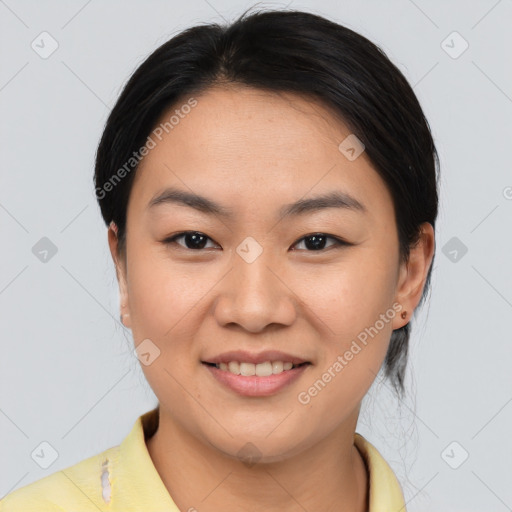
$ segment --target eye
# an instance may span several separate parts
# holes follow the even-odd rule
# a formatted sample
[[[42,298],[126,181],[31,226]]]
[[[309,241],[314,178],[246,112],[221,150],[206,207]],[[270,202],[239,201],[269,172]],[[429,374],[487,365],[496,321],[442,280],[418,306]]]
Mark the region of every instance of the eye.
[[[188,231],[179,233],[163,241],[164,244],[169,244],[176,243],[186,249],[197,250],[204,249],[206,241],[211,239],[204,234],[200,232],[194,231]],[[176,241],[180,239],[185,239],[185,248],[181,244]]]
[[[348,246],[353,244],[344,241],[336,237],[328,235],[324,233],[315,233],[306,236],[300,239],[296,244],[304,243],[305,247],[308,249],[312,249],[312,251],[317,252],[325,249],[326,240],[331,240],[335,242],[329,247],[336,246]]]
[[[196,231],[188,231],[175,234],[162,242],[165,244],[177,244],[185,249],[196,250],[200,250],[206,248],[207,240],[213,240],[203,233]],[[326,249],[326,241],[331,239],[334,243],[327,247],[338,246],[346,246],[353,245],[336,237],[328,235],[324,233],[313,233],[302,238],[293,245],[299,245],[304,242],[307,252],[318,252]],[[184,245],[177,241],[181,239],[184,239]]]

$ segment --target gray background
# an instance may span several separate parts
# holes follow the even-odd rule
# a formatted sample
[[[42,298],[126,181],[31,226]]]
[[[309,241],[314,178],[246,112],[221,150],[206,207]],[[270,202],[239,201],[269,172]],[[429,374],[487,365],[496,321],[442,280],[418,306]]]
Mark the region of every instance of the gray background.
[[[231,20],[254,2],[221,0],[159,1],[0,1],[0,129],[1,153],[0,222],[2,241],[0,268],[1,351],[0,366],[0,496],[121,442],[139,415],[157,404],[132,351],[131,333],[118,322],[119,296],[104,225],[100,217],[92,182],[94,152],[106,118],[127,78],[152,50],[182,29],[199,22]],[[512,509],[512,371],[511,325],[512,313],[512,174],[511,170],[512,80],[510,53],[512,46],[512,1],[328,1],[317,3],[295,0],[289,6],[322,14],[357,31],[379,44],[412,84],[431,125],[441,159],[441,202],[431,300],[415,317],[407,382],[409,396],[399,407],[387,382],[378,378],[365,400],[358,428],[384,455],[402,483],[409,511],[503,511]],[[56,451],[57,459],[45,470],[30,455],[46,440]],[[41,261],[42,254],[32,249],[46,236],[58,250]],[[52,41],[45,31],[59,44],[57,50],[45,59],[40,54],[51,49]],[[285,3],[263,2],[260,7],[285,7]]]

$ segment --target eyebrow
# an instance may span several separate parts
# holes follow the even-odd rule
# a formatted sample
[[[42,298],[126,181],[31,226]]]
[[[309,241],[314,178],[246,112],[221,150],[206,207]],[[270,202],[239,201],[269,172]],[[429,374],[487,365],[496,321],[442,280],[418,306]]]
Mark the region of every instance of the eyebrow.
[[[367,209],[364,204],[348,194],[341,191],[333,191],[329,193],[306,199],[300,199],[293,203],[283,205],[279,211],[279,217],[290,216],[295,216],[330,208],[339,208],[351,211],[366,213]],[[190,207],[209,215],[213,215],[229,219],[234,218],[234,210],[220,205],[212,200],[192,192],[187,191],[174,188],[166,188],[151,199],[146,208],[151,209],[159,205],[168,204],[176,204]]]

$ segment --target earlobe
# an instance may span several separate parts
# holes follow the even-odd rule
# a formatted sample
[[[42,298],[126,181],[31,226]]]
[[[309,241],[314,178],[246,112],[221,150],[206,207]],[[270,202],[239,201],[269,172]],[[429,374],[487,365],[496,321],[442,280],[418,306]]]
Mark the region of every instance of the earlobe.
[[[118,272],[118,276],[120,273],[119,285],[121,305],[120,320],[122,324],[126,327],[131,328],[131,322],[129,309],[128,304],[128,296],[126,288],[126,284],[124,278],[123,272]]]
[[[434,229],[430,223],[426,222],[420,226],[421,231],[420,238],[415,246],[411,247],[408,262],[401,265],[400,273],[395,300],[402,305],[401,314],[395,318],[393,325],[393,329],[399,329],[408,323],[415,309],[420,301],[434,254],[435,246],[435,240]]]
[[[123,310],[125,309],[126,305],[122,303],[121,308],[120,321],[124,326],[129,328],[131,327],[130,314],[128,313],[124,313]]]

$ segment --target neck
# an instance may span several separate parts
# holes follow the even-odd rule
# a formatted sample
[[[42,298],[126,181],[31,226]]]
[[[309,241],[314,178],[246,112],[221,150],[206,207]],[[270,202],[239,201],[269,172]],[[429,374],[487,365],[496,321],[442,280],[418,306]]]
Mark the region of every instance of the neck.
[[[241,511],[252,511],[256,508],[270,512],[287,512],[306,510],[323,510],[327,512],[368,512],[368,476],[365,462],[353,442],[357,416],[350,426],[345,425],[317,444],[292,457],[277,462],[246,464],[223,453],[211,445],[191,435],[160,410],[160,420],[156,433],[146,442],[151,459],[170,495],[180,510],[208,512],[225,509],[227,504],[234,505]]]

